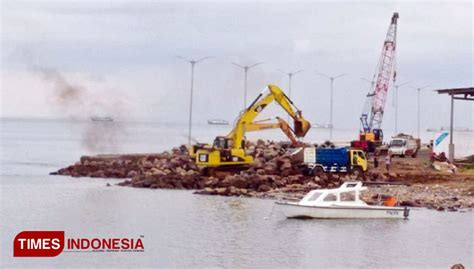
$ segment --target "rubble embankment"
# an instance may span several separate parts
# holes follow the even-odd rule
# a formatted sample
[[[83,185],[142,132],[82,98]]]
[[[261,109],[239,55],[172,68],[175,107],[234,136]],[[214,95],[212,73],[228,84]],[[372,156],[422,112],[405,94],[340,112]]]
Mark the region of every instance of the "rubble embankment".
[[[211,176],[204,176],[187,153],[185,147],[175,148],[170,151],[157,154],[136,154],[83,156],[78,163],[51,173],[76,177],[121,178],[126,179],[118,185],[142,188],[186,189],[194,189],[199,194],[234,196],[261,197],[273,198],[278,196],[301,197],[311,189],[338,187],[344,181],[352,179],[349,175],[310,176],[305,173],[299,164],[291,156],[291,151],[288,144],[258,140],[248,145],[248,153],[255,157],[255,162],[247,168],[239,171],[227,172],[220,171]],[[364,194],[363,199],[370,203],[377,203],[383,195],[397,196],[402,205],[455,211],[459,209],[474,208],[474,175],[462,175],[436,171],[430,168],[430,164],[423,161],[403,160],[394,160],[390,173],[385,172],[381,167],[376,168],[372,167],[366,174],[366,181],[386,181],[402,183],[407,185],[390,185],[369,187],[369,191]]]

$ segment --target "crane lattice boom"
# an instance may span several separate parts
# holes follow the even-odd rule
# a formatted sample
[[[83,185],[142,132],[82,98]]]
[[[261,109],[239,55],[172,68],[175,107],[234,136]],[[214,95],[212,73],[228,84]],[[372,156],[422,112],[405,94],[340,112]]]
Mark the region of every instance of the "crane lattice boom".
[[[362,127],[364,132],[370,132],[373,130],[380,130],[382,122],[386,100],[390,79],[393,73],[393,81],[396,77],[396,73],[394,69],[396,42],[397,25],[398,13],[394,13],[384,42],[381,56],[378,64],[376,82],[374,87],[366,97],[369,98],[371,107],[370,112],[370,118],[368,119],[369,110],[362,113],[361,119]]]

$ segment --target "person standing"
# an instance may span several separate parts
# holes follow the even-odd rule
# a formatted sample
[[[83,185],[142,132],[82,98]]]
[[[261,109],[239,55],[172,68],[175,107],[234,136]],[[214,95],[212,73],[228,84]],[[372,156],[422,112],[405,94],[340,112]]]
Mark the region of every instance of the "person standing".
[[[387,173],[389,173],[391,162],[391,155],[389,154],[388,153],[385,157],[385,162]]]

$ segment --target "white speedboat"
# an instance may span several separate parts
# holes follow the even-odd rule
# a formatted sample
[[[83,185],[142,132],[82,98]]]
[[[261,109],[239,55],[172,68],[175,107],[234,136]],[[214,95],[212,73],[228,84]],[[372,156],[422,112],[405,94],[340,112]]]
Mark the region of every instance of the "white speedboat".
[[[282,212],[287,218],[321,218],[325,219],[354,218],[407,218],[409,214],[409,208],[403,207],[380,205],[370,205],[359,199],[360,193],[368,188],[362,186],[362,182],[345,182],[339,188],[333,189],[322,189],[310,191],[307,195],[297,202],[278,200],[275,204],[276,209]],[[387,202],[386,204],[393,203],[393,199]]]

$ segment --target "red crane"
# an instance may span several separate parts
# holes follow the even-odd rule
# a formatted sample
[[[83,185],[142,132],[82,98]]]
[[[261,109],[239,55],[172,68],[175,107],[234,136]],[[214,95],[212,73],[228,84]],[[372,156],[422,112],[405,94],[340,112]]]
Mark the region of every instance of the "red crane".
[[[367,100],[360,118],[361,122],[361,128],[359,137],[359,141],[355,141],[353,146],[368,149],[368,144],[372,143],[376,146],[381,144],[383,140],[383,133],[381,128],[386,100],[390,80],[393,76],[393,82],[396,78],[395,62],[397,23],[399,16],[396,11],[392,16],[390,25],[384,42],[380,59],[377,66],[376,82],[367,95]]]

